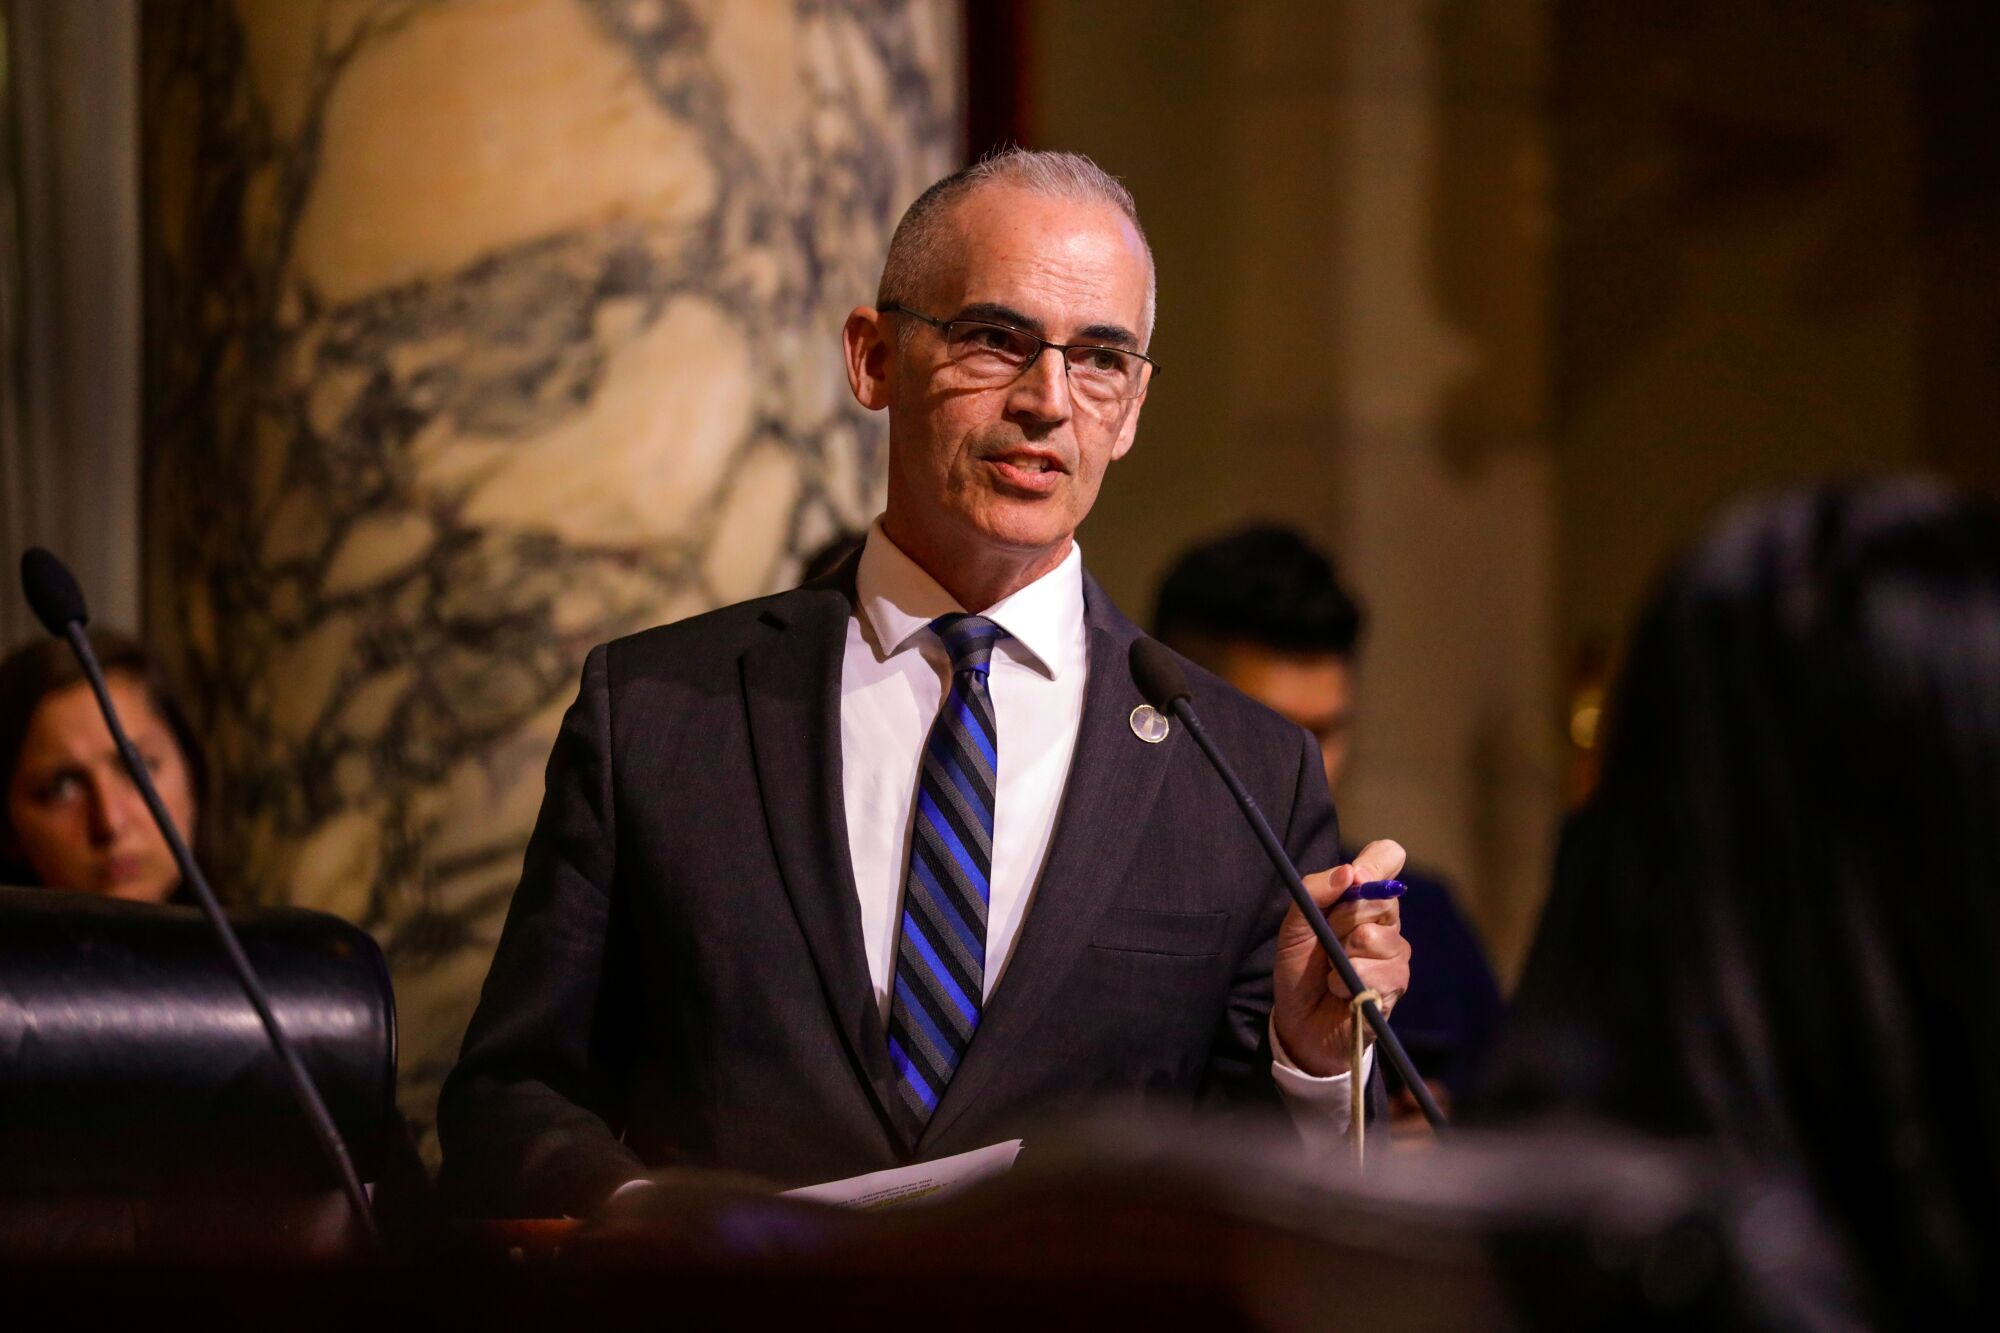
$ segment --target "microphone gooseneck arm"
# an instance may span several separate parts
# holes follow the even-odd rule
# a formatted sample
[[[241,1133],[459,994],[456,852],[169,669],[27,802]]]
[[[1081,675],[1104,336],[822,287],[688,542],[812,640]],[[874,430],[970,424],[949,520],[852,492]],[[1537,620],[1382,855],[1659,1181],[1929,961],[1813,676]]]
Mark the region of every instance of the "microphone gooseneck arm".
[[[1180,719],[1236,801],[1349,994],[1358,996],[1366,989],[1323,912],[1311,896],[1289,854],[1255,800],[1203,726],[1193,708],[1186,678],[1163,645],[1143,638],[1134,642],[1130,657],[1134,678],[1148,702]],[[1376,1002],[1367,999],[1360,1008],[1384,1052],[1416,1100],[1428,1123],[1439,1131],[1446,1127],[1445,1116]]]
[[[106,679],[85,631],[87,616],[80,593],[67,569],[51,554],[36,547],[23,558],[23,574],[30,602],[51,632],[67,640],[83,668],[119,754],[168,845],[185,885],[192,889],[196,903],[215,932],[246,995],[261,1022],[295,1098],[307,1118],[323,1153],[339,1180],[368,1246],[379,1255],[383,1243],[363,1186],[341,1135],[295,1048],[281,1028],[268,995],[204,875],[160,797],[146,765],[126,733],[108,691]]]

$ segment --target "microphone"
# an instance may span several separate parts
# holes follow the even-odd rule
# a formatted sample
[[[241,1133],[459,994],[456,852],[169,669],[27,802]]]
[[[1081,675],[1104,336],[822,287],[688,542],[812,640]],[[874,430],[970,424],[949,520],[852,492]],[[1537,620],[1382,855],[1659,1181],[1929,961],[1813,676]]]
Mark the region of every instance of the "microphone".
[[[85,673],[122,760],[165,839],[183,879],[215,933],[267,1035],[294,1096],[341,1185],[369,1247],[379,1255],[382,1243],[368,1199],[341,1135],[296,1050],[279,1025],[268,995],[212,890],[151,780],[150,772],[123,729],[107,687],[105,677],[84,628],[89,619],[82,592],[68,567],[49,550],[34,546],[22,554],[21,571],[24,593],[35,615],[53,636],[67,640]]]
[[[71,572],[60,559],[44,548],[32,547],[24,553],[20,564],[25,595],[35,615],[52,636],[67,638],[67,627],[73,622],[80,626],[88,623],[88,615],[82,593]]]
[[[1129,653],[1130,672],[1144,699],[1158,711],[1178,716],[1232,794],[1350,995],[1359,995],[1365,989],[1324,914],[1310,894],[1290,856],[1252,796],[1204,728],[1192,706],[1192,693],[1185,674],[1171,651],[1152,638],[1140,637],[1133,642]],[[1444,1115],[1375,1001],[1368,1000],[1361,1005],[1366,1021],[1433,1128],[1444,1128]]]

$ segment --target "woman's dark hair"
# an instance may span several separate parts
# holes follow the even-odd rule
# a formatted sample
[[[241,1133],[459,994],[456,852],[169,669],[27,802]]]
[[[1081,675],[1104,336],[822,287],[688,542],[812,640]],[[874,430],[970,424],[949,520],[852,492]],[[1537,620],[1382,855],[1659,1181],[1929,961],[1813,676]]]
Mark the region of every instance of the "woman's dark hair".
[[[34,882],[33,868],[13,862],[8,850],[15,844],[8,796],[32,718],[45,697],[87,681],[67,642],[43,637],[19,648],[0,663],[0,883],[28,884]],[[205,754],[159,665],[147,650],[135,640],[111,629],[89,630],[91,644],[107,676],[123,675],[141,682],[149,702],[174,737],[185,764],[198,818],[194,850],[201,859],[201,833],[208,825],[208,773]]]
[[[1767,499],[1732,512],[1665,580],[1642,617],[1612,709],[1601,786],[1565,832],[1552,893],[1484,1099],[1490,1113],[1577,1112],[1662,1134],[1705,1136],[1750,1159],[1787,1161],[1804,1172],[1879,1300],[1990,1310],[2000,1281],[2000,1147],[2000,713],[2000,509],[1907,479],[1832,486]]]

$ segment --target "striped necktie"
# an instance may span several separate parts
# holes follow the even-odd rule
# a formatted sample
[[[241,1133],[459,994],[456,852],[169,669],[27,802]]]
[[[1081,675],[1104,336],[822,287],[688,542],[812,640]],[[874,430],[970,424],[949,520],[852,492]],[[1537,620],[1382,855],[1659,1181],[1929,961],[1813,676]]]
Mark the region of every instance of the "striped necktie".
[[[913,1143],[928,1121],[979,1023],[983,991],[986,931],[998,762],[998,736],[987,680],[991,650],[1005,632],[988,619],[952,613],[930,623],[951,657],[952,683],[926,743],[919,780],[888,1034],[888,1050],[898,1076],[899,1112],[906,1132]]]

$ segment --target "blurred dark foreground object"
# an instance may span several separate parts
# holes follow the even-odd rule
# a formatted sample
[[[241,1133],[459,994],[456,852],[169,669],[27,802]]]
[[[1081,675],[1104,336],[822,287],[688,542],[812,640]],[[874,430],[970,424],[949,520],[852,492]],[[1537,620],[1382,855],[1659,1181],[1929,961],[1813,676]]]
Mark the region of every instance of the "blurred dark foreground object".
[[[1037,1293],[1065,1293],[1061,1310],[1074,1310],[1079,1294],[1109,1316],[1137,1292],[1177,1321],[1250,1328],[1505,1329],[1561,1327],[1851,1329],[1844,1268],[1792,1182],[1737,1173],[1703,1150],[1593,1132],[1455,1136],[1448,1146],[1385,1158],[1364,1177],[1303,1163],[1286,1139],[1115,1123],[1031,1144],[1012,1175],[935,1207],[855,1215],[742,1191],[699,1177],[626,1196],[562,1247],[562,1266],[614,1272],[657,1265],[776,1272],[846,1285],[875,1278],[885,1315],[902,1299],[974,1290],[1028,1318]]]
[[[524,1263],[498,1252],[459,1253],[437,1262],[312,1268],[0,1267],[11,1302],[59,1298],[88,1284],[94,1310],[172,1309],[180,1321],[210,1329],[253,1323],[305,1329],[434,1325],[536,1329],[655,1325],[762,1327],[797,1321],[813,1329],[896,1327],[914,1309],[938,1309],[953,1329],[1168,1328],[1413,1330],[1850,1328],[1842,1267],[1788,1182],[1739,1175],[1699,1152],[1588,1135],[1490,1137],[1464,1133],[1430,1151],[1381,1156],[1365,1180],[1316,1174],[1275,1139],[1133,1125],[1032,1139],[1014,1174],[932,1207],[864,1215],[752,1192],[739,1180],[689,1172],[618,1200],[603,1218],[572,1231],[555,1258]]]
[[[2000,504],[1917,479],[1893,478],[1810,486],[1734,506],[1670,569],[1647,602],[1607,709],[1598,789],[1562,831],[1551,889],[1504,1031],[1465,1118],[1497,1126],[1574,1114],[1795,1165],[1856,1264],[1857,1281],[1880,1317],[1950,1327],[2000,1327],[2000,967]]]
[[[235,1222],[267,1253],[338,1251],[346,1224],[345,1206],[323,1196],[339,1188],[300,1114],[261,1028],[206,923],[194,909],[123,902],[70,892],[0,887],[0,1254],[241,1251],[220,1242]],[[346,1140],[364,1180],[381,1181],[406,1162],[406,1139],[394,1106],[396,1043],[395,1009],[386,964],[370,936],[336,917],[296,908],[232,910],[230,918]]]

